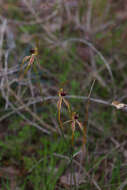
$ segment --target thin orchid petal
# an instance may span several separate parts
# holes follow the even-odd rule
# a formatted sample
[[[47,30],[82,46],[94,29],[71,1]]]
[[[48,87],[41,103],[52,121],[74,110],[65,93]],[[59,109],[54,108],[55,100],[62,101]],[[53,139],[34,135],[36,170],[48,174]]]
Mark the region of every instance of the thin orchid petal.
[[[22,63],[24,64],[27,60],[28,62],[28,58],[29,60],[31,56],[25,56],[23,59]]]
[[[71,114],[70,106],[68,101],[64,98],[63,99],[63,100],[68,109],[69,114]]]
[[[72,147],[74,144],[74,138],[75,126],[75,121],[73,121],[71,126],[72,128]]]
[[[60,98],[57,103],[58,113],[58,120],[61,128],[63,128],[63,125],[61,119],[61,110],[62,98]]]
[[[63,123],[64,125],[68,123],[72,122],[72,120],[67,120],[69,121],[66,121]]]
[[[28,71],[30,67],[30,65],[27,65],[26,69],[25,67],[24,76],[25,76]]]
[[[83,127],[82,123],[77,120],[76,121],[76,122],[80,128],[81,130],[82,131],[83,131]]]
[[[34,63],[34,59],[35,57],[36,56],[32,55],[28,64],[28,65],[32,65]]]
[[[75,132],[75,121],[73,121],[72,124],[72,131]]]
[[[37,64],[40,65],[38,58],[39,57],[35,57]]]

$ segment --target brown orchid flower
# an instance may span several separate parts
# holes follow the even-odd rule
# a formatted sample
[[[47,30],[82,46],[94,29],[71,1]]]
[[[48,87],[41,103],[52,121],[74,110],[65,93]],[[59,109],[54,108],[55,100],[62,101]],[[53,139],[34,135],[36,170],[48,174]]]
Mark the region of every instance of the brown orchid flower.
[[[66,93],[67,92],[63,92],[65,91],[61,88],[58,92],[58,94],[59,98],[57,103],[58,115],[58,120],[61,128],[63,129],[63,124],[61,120],[61,108],[62,102],[65,104],[68,110],[69,114],[71,113],[70,106],[69,102],[65,99]]]
[[[37,65],[38,64],[39,64],[37,57],[38,53],[38,49],[36,46],[35,48],[30,50],[30,55],[29,56],[25,56],[23,59],[21,66],[22,67],[25,62],[28,62],[23,75],[25,75],[29,69],[33,64],[36,60]]]
[[[78,114],[77,116],[76,112],[72,112],[72,117],[71,118],[72,120],[71,121],[72,135],[72,145],[74,145],[74,138],[75,128],[76,124],[77,124],[82,132],[83,132],[83,127],[82,123],[78,120]]]
[[[77,125],[83,133],[83,127],[82,123],[77,119],[79,118],[77,114],[75,113],[77,112],[72,112],[71,116],[71,120],[64,122],[64,124],[71,122],[72,136],[72,147],[74,144],[74,135],[76,128],[76,123]]]

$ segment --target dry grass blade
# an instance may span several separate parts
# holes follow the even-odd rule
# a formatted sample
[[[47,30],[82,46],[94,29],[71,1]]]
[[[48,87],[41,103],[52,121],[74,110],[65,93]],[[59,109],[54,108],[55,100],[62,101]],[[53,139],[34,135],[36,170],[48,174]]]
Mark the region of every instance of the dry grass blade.
[[[37,85],[40,92],[40,95],[43,97],[42,89],[40,81],[38,80]],[[40,78],[40,76],[39,76],[37,68],[35,64],[33,65],[33,69],[35,73],[36,74],[38,79]],[[36,57],[36,61],[38,65],[40,65],[38,59]],[[43,68],[38,68],[41,69]]]
[[[89,109],[90,101],[90,97],[96,80],[95,78],[91,86],[87,101],[85,111],[85,118],[83,126],[83,132],[82,147],[81,158],[80,163],[79,174],[81,171],[82,166],[81,168],[82,164],[82,163],[85,157],[86,149],[87,135],[87,131],[88,117]]]
[[[87,131],[86,133],[87,129],[88,118],[89,108],[90,102],[90,98],[92,91],[93,88],[96,80],[95,78],[93,82],[89,93],[87,102],[86,107],[85,115],[85,119],[83,127],[83,137],[84,135],[83,140],[83,147],[86,143],[86,135]]]

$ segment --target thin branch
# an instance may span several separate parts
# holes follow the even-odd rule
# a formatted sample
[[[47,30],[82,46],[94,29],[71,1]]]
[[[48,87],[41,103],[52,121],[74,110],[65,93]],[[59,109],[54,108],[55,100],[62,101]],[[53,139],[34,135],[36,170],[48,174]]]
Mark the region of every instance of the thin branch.
[[[17,111],[22,110],[27,106],[27,107],[32,105],[35,104],[44,102],[50,100],[58,100],[59,97],[57,96],[50,96],[46,97],[42,97],[44,98],[40,97],[36,97],[36,99],[34,100],[29,101],[29,103],[25,103],[27,104],[21,106],[17,108],[15,108],[15,111],[12,111],[6,114],[0,118],[0,122],[8,117],[12,115]],[[90,98],[90,101],[98,104],[102,104],[104,105],[113,107],[114,106],[110,103],[106,101],[98,99]],[[77,99],[85,101],[89,100],[88,99],[88,97],[82,96],[71,95],[67,95],[66,98],[69,99]]]
[[[93,0],[88,0],[87,4],[88,2],[88,5],[86,17],[86,28],[88,32],[90,32],[91,26],[92,10],[93,4]]]
[[[42,97],[44,98],[40,97],[36,97],[36,99],[34,100],[29,101],[29,103],[25,103],[27,104],[21,106],[17,108],[16,107],[14,112],[14,110],[6,114],[1,117],[0,118],[0,122],[8,117],[9,117],[17,112],[17,111],[22,110],[27,106],[27,107],[32,105],[35,104],[44,102],[50,100],[58,100],[59,97],[57,96],[50,96],[46,97]],[[94,103],[101,104],[105,106],[115,107],[110,102],[106,101],[100,99],[90,98],[90,101]],[[86,101],[88,100],[88,97],[82,96],[71,95],[67,95],[66,98],[69,99],[76,99]],[[121,110],[127,112],[127,110],[123,110],[123,109]]]

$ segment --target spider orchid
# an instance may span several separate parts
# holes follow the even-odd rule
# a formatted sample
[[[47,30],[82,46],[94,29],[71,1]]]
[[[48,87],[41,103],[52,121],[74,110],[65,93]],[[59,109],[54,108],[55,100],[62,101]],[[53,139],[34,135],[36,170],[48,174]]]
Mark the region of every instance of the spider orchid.
[[[76,128],[76,124],[77,124],[82,132],[83,132],[83,127],[82,123],[78,120],[78,114],[77,116],[76,112],[72,112],[71,116],[71,120],[64,122],[64,124],[67,123],[71,123],[72,135],[72,147],[74,144],[74,135]]]
[[[37,57],[38,53],[38,49],[36,46],[35,48],[30,50],[30,55],[29,56],[25,56],[23,59],[21,66],[22,67],[25,62],[28,62],[24,72],[24,76],[26,74],[29,69],[33,64],[35,61],[35,59],[38,65],[39,63]]]
[[[78,125],[81,131],[83,131],[83,127],[82,123],[78,120],[78,114],[77,116],[76,112],[72,112],[71,121],[72,135],[72,145],[74,145],[74,136],[76,123]]]
[[[58,91],[58,94],[59,98],[57,103],[58,115],[58,120],[61,128],[63,129],[63,124],[61,120],[61,107],[63,101],[66,106],[70,115],[71,112],[69,103],[64,97],[66,96],[66,92],[64,92],[62,88]]]

